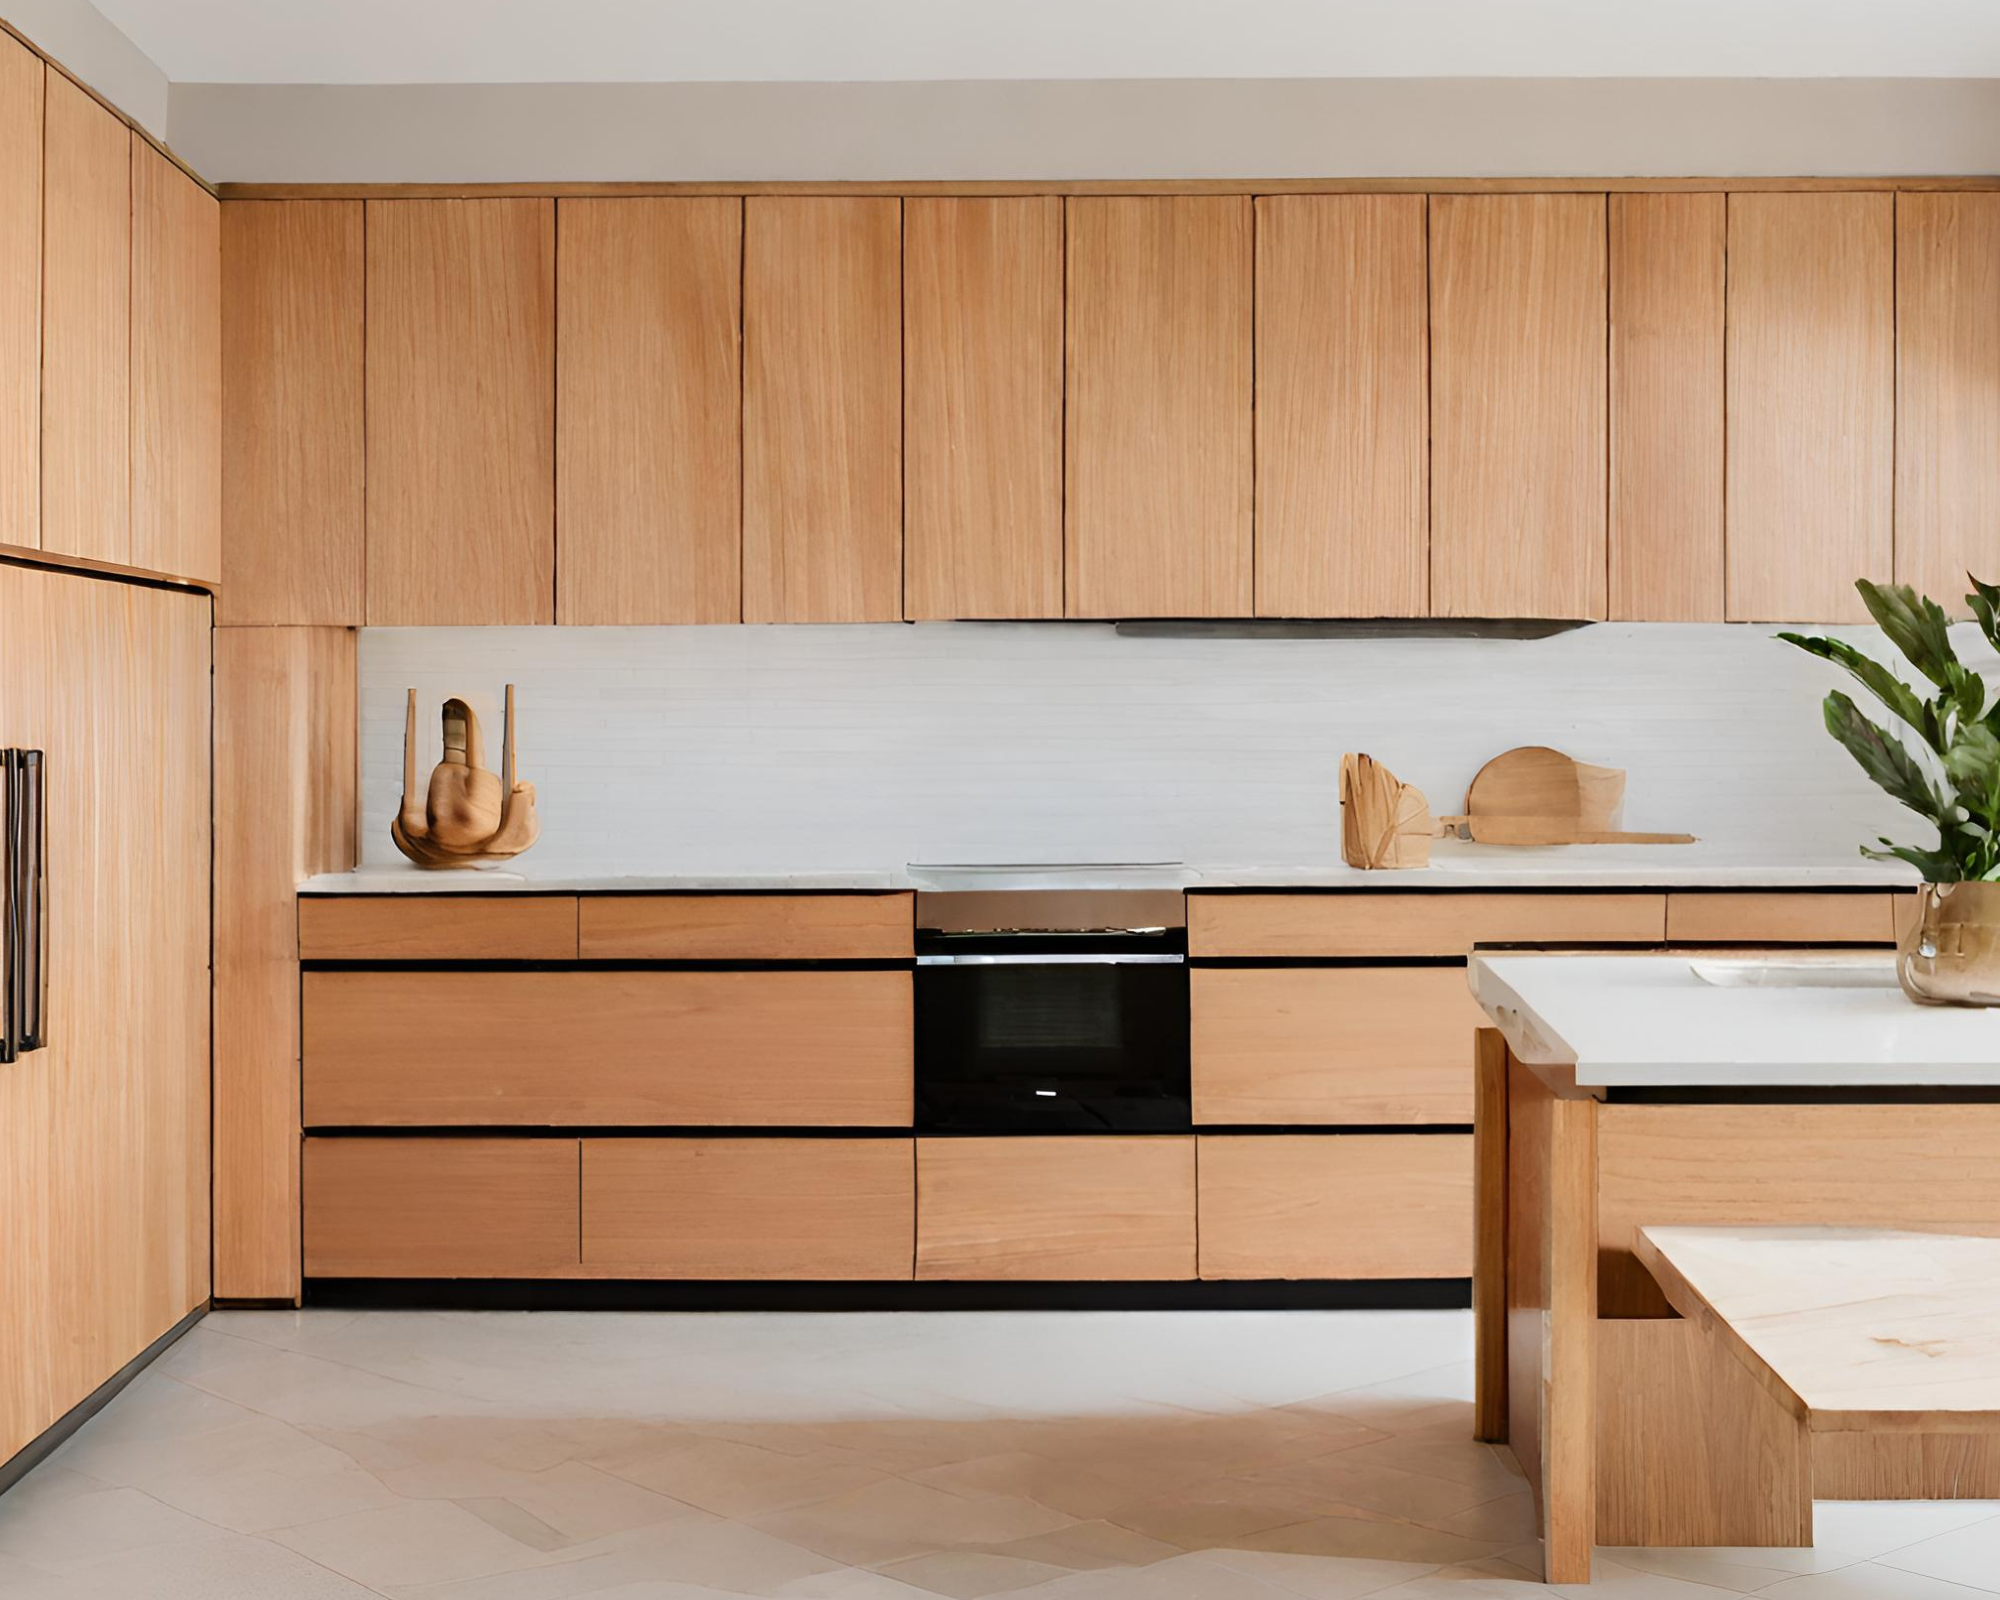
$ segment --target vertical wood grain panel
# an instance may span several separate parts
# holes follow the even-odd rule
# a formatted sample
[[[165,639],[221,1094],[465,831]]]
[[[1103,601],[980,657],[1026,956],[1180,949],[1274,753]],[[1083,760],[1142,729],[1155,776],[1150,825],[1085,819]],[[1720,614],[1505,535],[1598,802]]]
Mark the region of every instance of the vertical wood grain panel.
[[[557,360],[557,621],[574,624],[726,623],[740,620],[740,391],[742,202],[734,198],[561,199],[558,203]]]
[[[216,629],[214,674],[216,818],[214,860],[214,1292],[230,1298],[295,1298],[299,1291],[300,988],[296,884],[308,874],[352,866],[355,840],[355,633],[342,628],[261,627]]]
[[[132,228],[131,383],[131,561],[136,567],[215,582],[221,574],[221,293],[218,201],[147,143],[131,140]]]
[[[1721,193],[1610,195],[1609,199],[1610,427],[1609,616],[1614,620],[1711,622],[1723,619],[1724,305],[1726,198]]]
[[[554,620],[554,201],[546,199],[473,200],[368,200],[367,207],[366,408],[367,620],[370,625],[529,624]]]
[[[365,620],[363,382],[364,203],[362,201],[230,201],[221,207],[222,272],[223,548],[217,611],[219,623],[358,626]]]
[[[911,199],[904,202],[905,447],[906,451],[905,614],[909,619],[1056,618],[1063,614],[1062,439],[1062,201],[1052,196],[997,199]]]
[[[750,197],[744,212],[743,616],[746,622],[859,622],[901,619],[902,531],[900,201],[893,198]]]
[[[38,57],[10,37],[0,36],[0,545],[39,546],[41,305],[44,66]]]
[[[1892,570],[1893,300],[1893,197],[1886,193],[1733,193],[1728,197],[1727,518],[1728,621],[1866,621],[1866,612],[1852,586],[1856,578],[1888,579]]]
[[[130,221],[131,134],[125,125],[59,72],[46,73],[43,248],[42,475],[42,549],[123,564],[131,554],[129,461]]]
[[[1958,616],[1966,616],[1967,571],[1986,582],[2000,582],[2000,378],[2000,194],[1911,194],[1896,196],[1897,361],[1894,575]]]
[[[1424,196],[1260,196],[1256,202],[1256,610],[1263,617],[1420,616],[1428,611],[1428,342]]]
[[[1066,395],[1066,611],[1072,618],[1246,616],[1253,610],[1252,499],[1253,220],[1250,196],[1072,198],[1067,202]]]
[[[1431,610],[1440,616],[1602,618],[1606,603],[1606,322],[1605,197],[1601,195],[1438,195],[1430,200],[1432,384]]]

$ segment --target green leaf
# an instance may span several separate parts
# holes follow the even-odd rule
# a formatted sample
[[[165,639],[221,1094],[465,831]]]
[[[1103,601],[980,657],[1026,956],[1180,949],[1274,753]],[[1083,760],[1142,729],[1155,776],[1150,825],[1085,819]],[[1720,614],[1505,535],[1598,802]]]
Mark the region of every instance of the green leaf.
[[[1941,826],[1951,820],[1953,808],[1904,746],[1863,715],[1847,694],[1835,689],[1824,700],[1825,723],[1831,735],[1848,750],[1876,784],[1897,801]]]
[[[1962,831],[1982,837],[1992,832],[1991,824],[2000,813],[2000,737],[1986,724],[1977,721],[1962,724],[1943,759],[1944,769],[1965,809],[1984,825]]]
[[[1965,598],[1988,641],[1996,650],[2000,650],[2000,587],[1985,583],[1968,573],[1967,578],[1974,591]]]
[[[1890,669],[1847,642],[1830,638],[1781,632],[1776,637],[1822,659],[1840,665],[1881,701],[1884,707],[1914,729],[1934,749],[1942,755],[1947,743],[1940,720],[1930,706]]]
[[[1926,851],[1913,847],[1895,845],[1885,838],[1879,842],[1886,848],[1879,849],[1863,846],[1859,851],[1864,857],[1875,860],[1900,860],[1915,866],[1927,882],[1941,883],[1959,881],[1961,874],[1958,864],[1943,852]]]
[[[1929,599],[1917,596],[1908,585],[1878,585],[1862,578],[1855,585],[1872,617],[1907,659],[1930,681],[1942,688],[1950,688],[1950,669],[1958,665],[1948,634],[1948,620],[1942,609]]]

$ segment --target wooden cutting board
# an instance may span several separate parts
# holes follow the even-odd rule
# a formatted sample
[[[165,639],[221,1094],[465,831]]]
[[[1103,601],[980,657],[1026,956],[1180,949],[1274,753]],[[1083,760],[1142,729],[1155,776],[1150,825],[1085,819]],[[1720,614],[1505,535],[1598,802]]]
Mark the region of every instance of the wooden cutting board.
[[[1469,788],[1465,816],[1441,819],[1446,829],[1478,842],[1511,845],[1542,845],[1580,843],[1694,843],[1690,834],[1623,831],[1616,826],[1627,780],[1624,770],[1581,763],[1550,747],[1530,746],[1511,749],[1482,766]]]

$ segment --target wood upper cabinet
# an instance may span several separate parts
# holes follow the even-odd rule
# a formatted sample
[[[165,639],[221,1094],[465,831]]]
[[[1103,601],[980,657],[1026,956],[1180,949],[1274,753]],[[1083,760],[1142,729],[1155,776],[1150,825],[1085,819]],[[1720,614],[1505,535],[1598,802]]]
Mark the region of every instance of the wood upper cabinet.
[[[1431,610],[1441,616],[1602,618],[1606,607],[1606,215],[1603,195],[1437,195],[1430,199],[1431,309]]]
[[[1896,196],[1895,580],[1928,595],[1954,616],[1966,615],[1967,571],[1986,582],[2000,582],[2000,375],[2000,193],[1906,193]]]
[[[1721,194],[1632,193],[1609,196],[1610,434],[1609,616],[1615,621],[1721,621],[1724,613],[1724,301],[1726,197]]]
[[[130,398],[131,142],[129,128],[60,72],[46,72],[43,222],[41,420],[41,547],[47,551],[122,564],[131,556],[129,415]]]
[[[372,625],[531,624],[554,620],[554,202],[546,199],[367,200],[366,415],[366,621]]]
[[[1428,354],[1425,197],[1419,195],[1263,196],[1256,200],[1256,608],[1258,615],[1287,617],[1422,616],[1428,611]]]
[[[557,202],[557,621],[578,624],[728,623],[740,620],[742,200],[726,198],[565,199]]]
[[[1083,618],[1245,616],[1252,612],[1252,201],[1242,196],[1076,198],[1068,201],[1066,438],[1067,616]]]
[[[222,579],[216,602],[218,623],[358,626],[366,620],[364,585],[364,202],[329,201],[230,201],[221,206],[222,295]]]
[[[218,201],[144,140],[131,140],[132,225],[131,360],[131,563],[153,571],[215,582],[221,568],[221,287]]]
[[[1059,197],[912,199],[904,202],[904,430],[905,450],[904,613],[909,619],[1054,618],[1063,616],[1062,307],[1063,214]]]
[[[0,33],[0,545],[39,546],[42,197],[44,72],[43,61],[11,37]]]
[[[1893,196],[1887,193],[1733,193],[1728,197],[1727,508],[1727,619],[1734,621],[1864,621],[1867,615],[1852,586],[1856,578],[1887,579],[1892,571],[1894,264]]]
[[[743,558],[743,620],[749,623],[898,621],[902,615],[902,366],[900,344],[900,201],[893,198],[758,197],[744,201]]]

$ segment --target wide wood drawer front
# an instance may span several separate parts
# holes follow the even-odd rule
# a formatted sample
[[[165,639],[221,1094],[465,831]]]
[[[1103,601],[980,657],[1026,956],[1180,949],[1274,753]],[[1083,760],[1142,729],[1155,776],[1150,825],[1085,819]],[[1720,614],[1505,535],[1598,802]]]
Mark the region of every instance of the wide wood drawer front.
[[[308,960],[471,960],[484,959],[573,960],[578,952],[578,900],[572,896],[527,896],[409,894],[377,897],[301,897],[298,904],[300,956]]]
[[[1193,1116],[1198,1124],[1315,1124],[1471,1123],[1473,1032],[1489,1023],[1469,993],[1465,969],[1457,964],[1442,967],[1195,969],[1191,974]]]
[[[692,1279],[911,1279],[915,1205],[914,1145],[910,1139],[763,1138],[586,1139],[583,1148],[583,1263],[605,1276]]]
[[[1473,1252],[1473,1165],[1470,1135],[1414,1135],[1202,1136],[1199,1140],[1200,1274],[1205,1279],[1421,1279],[1469,1277]]]
[[[1195,1277],[1195,1140],[1186,1136],[1090,1136],[920,1139],[917,1150],[918,1203],[916,1276],[920,1279],[1003,1280],[1183,1280]]]
[[[308,1138],[303,1145],[303,1270],[308,1277],[529,1277],[554,1273],[573,1274],[579,1259],[578,1140],[557,1138]]]
[[[1667,897],[1667,937],[1671,942],[1818,943],[1892,943],[1896,935],[1895,895],[1888,891],[1778,892],[1774,893],[1670,892]]]
[[[1190,953],[1203,957],[1371,957],[1464,955],[1475,942],[1659,943],[1665,932],[1664,896],[1658,893],[1588,893],[1398,892],[1373,890],[1325,894],[1189,894],[1188,903]]]
[[[817,894],[586,897],[581,903],[579,945],[583,958],[750,960],[910,959],[913,952],[913,895],[899,893],[867,895]]]
[[[307,1126],[419,1125],[909,1126],[912,1106],[912,979],[907,971],[682,971],[456,972],[334,971],[303,974],[304,1113]]]

